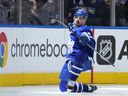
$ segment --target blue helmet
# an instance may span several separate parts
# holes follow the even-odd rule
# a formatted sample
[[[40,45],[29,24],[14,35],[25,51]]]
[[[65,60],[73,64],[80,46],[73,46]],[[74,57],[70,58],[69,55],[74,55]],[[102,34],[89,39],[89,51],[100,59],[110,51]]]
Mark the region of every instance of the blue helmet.
[[[74,16],[76,17],[77,16],[85,16],[83,17],[88,18],[88,13],[86,9],[82,8],[83,9],[79,9],[75,12]]]

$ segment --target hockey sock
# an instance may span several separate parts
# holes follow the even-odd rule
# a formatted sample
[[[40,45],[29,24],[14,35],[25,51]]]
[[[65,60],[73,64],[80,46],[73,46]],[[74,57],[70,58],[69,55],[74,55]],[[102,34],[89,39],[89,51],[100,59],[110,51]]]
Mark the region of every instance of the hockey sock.
[[[75,82],[74,89],[70,92],[77,92],[75,93],[86,92],[92,92],[96,90],[98,88],[94,85],[89,85]]]

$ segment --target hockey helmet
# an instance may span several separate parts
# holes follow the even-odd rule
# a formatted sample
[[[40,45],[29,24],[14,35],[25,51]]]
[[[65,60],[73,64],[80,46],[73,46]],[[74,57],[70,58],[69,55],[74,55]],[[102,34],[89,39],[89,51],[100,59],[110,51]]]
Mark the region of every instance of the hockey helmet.
[[[83,8],[81,9],[76,10],[75,15],[74,13],[75,18],[77,16],[85,16],[83,17],[88,18],[88,13],[86,9]]]

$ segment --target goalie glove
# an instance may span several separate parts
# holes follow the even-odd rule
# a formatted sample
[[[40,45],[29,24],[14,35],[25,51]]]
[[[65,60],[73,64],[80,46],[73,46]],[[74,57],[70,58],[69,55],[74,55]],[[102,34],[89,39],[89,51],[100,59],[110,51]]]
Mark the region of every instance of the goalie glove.
[[[83,32],[79,39],[79,42],[83,45],[87,45],[85,44],[89,43],[90,39],[89,35],[87,34],[89,33]]]

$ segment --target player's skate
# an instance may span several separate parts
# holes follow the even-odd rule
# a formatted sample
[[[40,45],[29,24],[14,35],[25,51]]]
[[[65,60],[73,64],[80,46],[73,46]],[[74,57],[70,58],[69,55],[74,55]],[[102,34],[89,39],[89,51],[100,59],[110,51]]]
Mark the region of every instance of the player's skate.
[[[93,92],[97,90],[97,86],[95,85],[88,85],[88,92]]]

